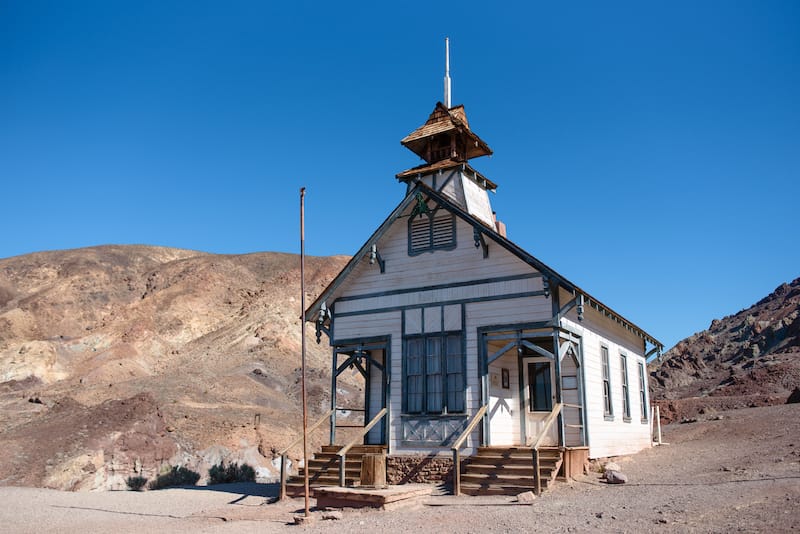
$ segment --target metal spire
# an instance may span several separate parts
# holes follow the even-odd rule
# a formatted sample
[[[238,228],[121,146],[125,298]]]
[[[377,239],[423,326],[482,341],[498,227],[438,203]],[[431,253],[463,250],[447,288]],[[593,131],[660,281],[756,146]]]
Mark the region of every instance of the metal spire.
[[[444,89],[444,103],[448,110],[451,106],[451,89],[449,47],[449,38],[446,37],[445,41],[446,49],[446,62],[445,66]]]

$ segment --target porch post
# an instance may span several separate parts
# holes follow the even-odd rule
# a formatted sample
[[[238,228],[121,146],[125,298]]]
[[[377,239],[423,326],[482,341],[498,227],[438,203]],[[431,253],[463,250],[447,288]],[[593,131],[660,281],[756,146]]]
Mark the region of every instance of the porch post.
[[[335,445],[336,414],[337,381],[338,377],[337,372],[338,364],[337,366],[338,354],[336,347],[334,347],[332,353],[331,391],[331,410],[333,410],[330,417],[330,445]]]
[[[488,405],[489,400],[488,381],[488,361],[486,333],[478,333],[478,350],[479,362],[478,369],[481,387],[480,406]],[[491,446],[490,425],[487,409],[487,415],[483,417],[481,426],[482,430],[481,435],[482,446]]]
[[[559,285],[556,283],[551,292],[551,297],[553,317],[553,333],[554,353],[556,357],[555,365],[556,391],[556,403],[563,403],[561,383],[561,362],[560,341],[559,335],[560,329],[560,318]],[[565,431],[563,413],[562,409],[558,415],[557,420],[559,447],[565,446]]]

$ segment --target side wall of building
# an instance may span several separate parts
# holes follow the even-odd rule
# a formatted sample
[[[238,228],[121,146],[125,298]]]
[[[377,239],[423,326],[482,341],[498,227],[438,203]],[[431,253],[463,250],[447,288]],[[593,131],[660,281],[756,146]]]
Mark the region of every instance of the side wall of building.
[[[590,306],[585,306],[583,321],[579,320],[574,309],[562,321],[562,325],[581,336],[586,407],[586,420],[590,458],[595,458],[631,454],[651,446],[651,440],[648,387],[643,340],[637,335]],[[609,374],[612,414],[605,414],[603,359],[604,346],[608,353]],[[630,417],[624,415],[623,360],[626,364],[628,385],[627,389]],[[643,414],[642,409],[639,370],[640,364],[644,370],[644,384],[645,408]],[[561,301],[566,302],[571,297],[562,291]]]

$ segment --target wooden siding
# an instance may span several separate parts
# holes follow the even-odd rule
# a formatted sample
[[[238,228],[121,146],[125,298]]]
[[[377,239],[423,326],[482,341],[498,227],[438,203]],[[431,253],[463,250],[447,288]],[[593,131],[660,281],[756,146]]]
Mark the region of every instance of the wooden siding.
[[[524,415],[520,408],[519,389],[518,357],[516,349],[511,349],[489,365],[489,397],[490,445],[506,445],[521,444],[520,431],[520,416]],[[502,369],[507,369],[509,373],[509,389],[502,388]],[[498,350],[503,347],[493,345],[489,352]]]
[[[473,228],[461,219],[457,217],[456,232],[457,249],[447,251],[436,251],[411,257],[408,253],[408,242],[407,217],[400,217],[378,242],[376,247],[385,263],[385,273],[381,273],[377,263],[370,266],[368,257],[363,258],[348,278],[337,291],[336,298],[383,292],[390,290],[412,289],[428,286],[529,274],[536,272],[529,265],[490,240],[489,249],[489,258],[484,259],[480,248],[474,247]]]
[[[574,307],[566,314],[566,318],[570,320],[573,324],[578,324],[583,328],[588,329],[594,332],[598,335],[607,339],[612,339],[615,343],[624,348],[637,354],[643,354],[644,346],[644,340],[635,333],[625,328],[620,324],[611,318],[602,314],[590,306],[587,302],[584,308],[584,317],[582,321],[578,320],[576,307]],[[559,292],[561,305],[565,305],[573,296],[562,289]]]
[[[644,362],[642,346],[637,350],[630,348],[633,344],[627,330],[596,312],[586,308],[584,322],[579,323],[570,319],[562,319],[562,325],[574,331],[582,337],[583,365],[586,406],[586,419],[588,427],[589,455],[594,458],[631,454],[651,446],[649,422],[642,422],[633,409],[631,421],[625,421],[622,414],[623,408],[620,361],[620,352],[627,355],[628,375],[638,377],[636,366],[640,362]],[[611,397],[613,409],[613,417],[605,418],[603,406],[603,387],[601,353],[601,345],[608,347],[609,353]],[[603,320],[611,324],[598,328]]]
[[[576,365],[574,359],[569,355],[565,355],[561,361],[562,393],[562,398],[564,403],[578,406],[582,405],[579,370]],[[563,411],[563,417],[565,425],[565,446],[581,446],[581,430],[577,425],[581,425],[580,414],[580,410],[569,406],[564,406]],[[574,376],[575,384],[575,388],[565,388],[564,385],[572,380]]]
[[[333,335],[335,340],[346,340],[391,335],[393,342],[392,349],[392,354],[399,354],[400,347],[394,348],[395,339],[400,339],[401,335],[401,315],[399,311],[371,314],[368,320],[359,316],[350,316],[335,318]]]
[[[481,383],[479,373],[477,328],[491,325],[545,321],[551,318],[551,301],[541,295],[531,295],[542,290],[542,281],[537,272],[521,260],[490,241],[488,259],[474,244],[472,227],[458,218],[456,234],[457,248],[409,257],[407,246],[407,218],[400,218],[379,241],[378,249],[386,264],[385,274],[365,259],[353,271],[336,293],[342,299],[327,303],[334,308],[334,340],[356,339],[377,336],[391,336],[389,414],[390,452],[400,454],[429,453],[450,454],[449,447],[433,448],[403,445],[402,388],[402,373],[403,327],[406,335],[428,332],[463,330],[465,338],[466,364],[465,417],[469,418],[479,409],[481,401]],[[477,430],[468,439],[464,453],[470,454],[478,444],[479,434]],[[518,424],[512,431],[512,439],[519,440]],[[516,364],[509,367],[516,381]],[[466,324],[462,325],[462,312],[466,317]]]

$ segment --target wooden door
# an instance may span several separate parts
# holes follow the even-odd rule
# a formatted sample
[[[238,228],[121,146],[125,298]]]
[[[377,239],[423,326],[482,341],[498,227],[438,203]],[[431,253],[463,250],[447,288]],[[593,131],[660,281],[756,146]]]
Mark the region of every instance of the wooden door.
[[[525,423],[526,443],[530,443],[538,437],[543,428],[544,422],[551,411],[556,400],[555,375],[554,361],[545,357],[524,357],[523,362],[523,368],[525,411]],[[556,446],[558,443],[557,424],[552,424],[542,444],[548,446]]]

